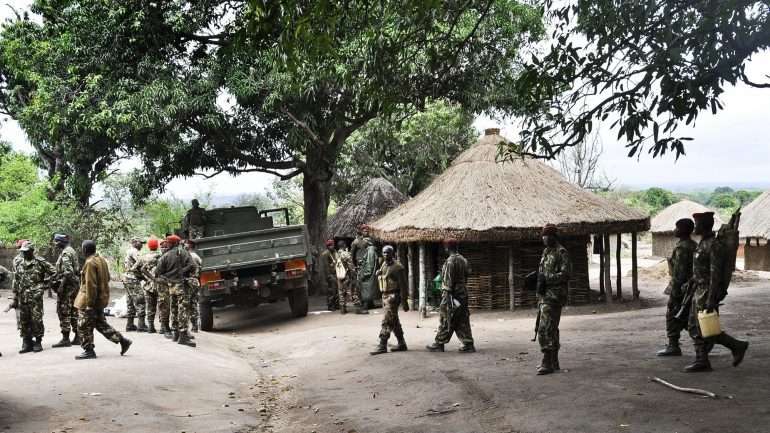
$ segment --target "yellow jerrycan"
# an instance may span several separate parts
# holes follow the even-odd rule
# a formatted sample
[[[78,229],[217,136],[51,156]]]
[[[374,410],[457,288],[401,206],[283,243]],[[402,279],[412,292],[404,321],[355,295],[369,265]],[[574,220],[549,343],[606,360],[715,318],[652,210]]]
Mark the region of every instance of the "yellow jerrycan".
[[[699,311],[697,316],[702,337],[705,338],[716,336],[722,332],[720,324],[719,315],[716,311],[709,313],[705,311]]]

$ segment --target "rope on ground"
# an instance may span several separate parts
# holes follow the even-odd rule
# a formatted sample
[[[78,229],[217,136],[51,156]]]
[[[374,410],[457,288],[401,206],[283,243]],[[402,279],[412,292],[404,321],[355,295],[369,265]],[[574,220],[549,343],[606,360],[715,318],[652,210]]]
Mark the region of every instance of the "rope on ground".
[[[717,394],[712,392],[696,388],[690,388],[680,387],[670,383],[658,377],[654,377],[650,379],[650,380],[661,384],[675,390],[682,392],[695,394],[703,396],[709,398],[718,398]]]

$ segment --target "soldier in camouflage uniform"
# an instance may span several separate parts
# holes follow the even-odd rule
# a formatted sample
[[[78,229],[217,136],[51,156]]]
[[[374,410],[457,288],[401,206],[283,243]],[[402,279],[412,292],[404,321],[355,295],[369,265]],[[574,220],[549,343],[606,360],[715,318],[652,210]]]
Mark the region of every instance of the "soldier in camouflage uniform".
[[[407,302],[408,287],[406,270],[395,258],[395,252],[392,246],[388,245],[383,248],[384,262],[377,272],[376,277],[382,280],[382,294],[384,315],[381,326],[381,331],[379,336],[380,342],[376,349],[369,354],[374,355],[386,353],[388,349],[387,342],[392,332],[396,336],[398,344],[390,348],[392,352],[399,351],[406,351],[407,347],[398,314],[398,306],[402,306],[404,311],[410,311]]]
[[[721,251],[713,230],[714,220],[712,212],[694,214],[695,226],[695,234],[702,236],[695,253],[693,264],[693,273],[690,290],[694,290],[688,325],[688,331],[694,343],[696,355],[696,360],[685,368],[685,372],[692,372],[711,371],[711,365],[708,356],[715,343],[726,347],[731,351],[733,358],[732,366],[736,367],[741,363],[749,346],[748,342],[738,340],[723,332],[719,335],[707,338],[702,337],[697,316],[698,312],[703,311],[711,312],[718,311],[720,302],[726,296],[716,282],[722,281],[722,262],[725,258],[725,252]]]
[[[445,344],[449,342],[454,333],[463,345],[458,351],[465,353],[475,352],[475,348],[469,320],[468,297],[466,288],[468,269],[468,264],[466,259],[458,253],[458,243],[453,240],[447,240],[444,244],[446,251],[449,255],[443,266],[441,275],[442,279],[442,297],[440,305],[440,324],[433,344],[426,347],[431,352],[443,352]]]
[[[110,274],[107,262],[96,253],[96,245],[92,240],[87,240],[82,243],[82,252],[86,259],[81,271],[80,286],[74,304],[78,311],[78,324],[83,353],[74,357],[78,360],[91,359],[96,358],[93,333],[95,329],[106,338],[121,347],[120,355],[124,355],[132,343],[108,324],[104,315],[104,308],[109,304],[109,288]]]
[[[133,238],[130,242],[131,245],[128,250],[124,262],[124,285],[127,295],[127,317],[126,332],[134,331],[145,332],[147,331],[145,320],[146,313],[145,306],[144,291],[142,287],[143,276],[139,270],[140,262],[139,258],[143,243],[139,238]],[[134,323],[135,316],[138,320],[138,328]]]
[[[167,282],[171,299],[172,331],[172,338],[180,344],[192,347],[197,347],[189,331],[191,297],[189,287],[186,281],[190,276],[194,266],[191,256],[180,243],[181,239],[174,234],[165,239],[169,246],[169,250],[161,257],[156,268],[156,278],[161,279]]]
[[[79,344],[79,340],[77,332],[77,312],[73,304],[79,288],[79,259],[77,253],[70,245],[70,241],[68,236],[64,234],[54,234],[54,241],[56,248],[61,251],[55,265],[57,281],[54,282],[57,293],[57,312],[60,323],[62,337],[61,341],[52,345],[53,348],[65,347],[69,347],[73,344]],[[74,329],[75,339],[71,342],[69,336]]]
[[[193,199],[191,203],[192,204],[192,208],[188,210],[184,218],[183,225],[183,229],[187,235],[187,239],[196,239],[204,237],[204,233],[206,221],[205,209],[199,207],[199,203],[197,199]]]
[[[335,266],[336,258],[334,240],[327,240],[325,243],[326,248],[319,256],[318,268],[319,278],[325,286],[325,293],[327,301],[327,307],[330,311],[334,311],[339,304],[337,282],[335,274]]]
[[[199,311],[200,277],[202,262],[202,258],[195,252],[196,244],[192,239],[186,241],[186,248],[192,259],[194,266],[190,276],[187,280],[190,292],[190,315],[191,329],[193,333],[197,333],[199,326]]]
[[[43,258],[35,255],[34,246],[31,241],[27,241],[19,248],[23,255],[22,260],[16,262],[14,271],[15,275],[13,286],[13,300],[11,306],[18,309],[18,316],[20,332],[23,341],[22,348],[19,353],[36,352],[42,351],[42,340],[44,332],[43,317],[43,293],[55,275],[55,268]]]
[[[679,240],[668,260],[670,279],[664,293],[669,295],[666,314],[666,330],[668,343],[665,348],[657,352],[657,356],[681,356],[682,354],[679,342],[681,332],[686,329],[687,324],[675,318],[680,309],[686,291],[685,283],[690,280],[693,270],[693,256],[698,244],[690,238],[694,228],[694,222],[688,218],[677,220],[675,227],[674,234]]]
[[[152,238],[147,241],[148,252],[140,257],[140,262],[139,269],[144,278],[142,284],[144,292],[145,303],[147,323],[147,328],[149,333],[157,333],[156,329],[154,325],[155,318],[159,302],[158,289],[158,285],[155,279],[155,268],[160,257],[160,253],[158,250],[159,243],[157,239]]]
[[[355,267],[351,254],[347,249],[344,239],[337,242],[337,248],[335,257],[334,270],[335,276],[337,280],[338,296],[341,314],[347,314],[347,305],[349,301],[355,306],[360,307],[360,302],[357,291],[355,289]],[[339,278],[338,268],[344,272],[344,278]]]
[[[545,246],[540,263],[537,276],[538,280],[537,288],[538,304],[540,319],[538,330],[538,338],[543,355],[543,359],[537,371],[538,375],[550,374],[559,369],[558,353],[560,346],[559,324],[563,305],[567,302],[568,284],[571,271],[570,261],[568,251],[559,243],[557,226],[549,224],[543,228],[542,233],[543,242]]]
[[[161,326],[160,333],[169,338],[173,337],[170,324],[171,298],[169,292],[169,283],[163,279],[155,278],[158,302],[157,308],[159,316],[159,321]],[[159,259],[169,251],[169,246],[167,241],[164,239],[159,243],[160,255]]]

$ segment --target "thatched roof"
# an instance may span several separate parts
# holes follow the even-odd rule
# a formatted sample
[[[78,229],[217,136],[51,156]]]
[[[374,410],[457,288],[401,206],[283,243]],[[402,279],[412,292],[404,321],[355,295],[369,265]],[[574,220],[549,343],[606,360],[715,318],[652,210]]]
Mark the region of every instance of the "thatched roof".
[[[673,234],[676,221],[683,218],[692,218],[693,213],[712,212],[714,211],[701,204],[688,200],[682,200],[662,210],[652,219],[650,231],[657,234]],[[721,226],[722,221],[718,214],[715,214],[714,217],[716,229]]]
[[[418,195],[372,224],[372,235],[387,242],[436,241],[451,237],[461,241],[491,241],[538,238],[543,226],[548,223],[556,223],[564,235],[580,235],[600,233],[640,232],[649,229],[649,218],[643,213],[616,202],[612,202],[571,184],[552,168],[533,158],[497,163],[498,144],[505,139],[499,135],[499,130],[488,130],[475,145],[458,156],[451,166]]]
[[[770,240],[770,191],[765,191],[742,210],[739,228],[741,238],[758,238]]]
[[[361,224],[367,224],[377,219],[406,201],[407,199],[395,186],[385,179],[381,178],[372,178],[364,185],[361,190],[345,202],[329,220],[327,229],[329,238],[352,238],[356,236],[356,228]]]

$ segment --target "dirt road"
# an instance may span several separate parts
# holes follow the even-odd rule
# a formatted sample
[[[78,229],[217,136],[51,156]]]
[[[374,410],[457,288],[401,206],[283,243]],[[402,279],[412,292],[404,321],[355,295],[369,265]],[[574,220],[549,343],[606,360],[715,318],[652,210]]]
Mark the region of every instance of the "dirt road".
[[[533,374],[540,355],[532,338],[533,311],[476,313],[471,319],[479,353],[459,354],[454,341],[443,354],[427,353],[423,346],[431,342],[438,318],[421,320],[415,312],[401,315],[411,351],[370,357],[367,352],[376,344],[380,313],[367,316],[321,313],[318,299],[307,319],[292,319],[284,302],[251,310],[218,311],[217,332],[198,334],[199,349],[188,349],[153,335],[130,333],[136,343],[126,357],[119,357],[117,347],[97,336],[98,361],[74,361],[78,349],[47,349],[40,354],[20,355],[12,314],[0,316],[0,363],[4,371],[0,391],[0,430],[21,432],[450,432],[770,432],[770,376],[763,370],[770,353],[770,283],[752,282],[733,287],[723,312],[723,325],[736,336],[752,341],[747,360],[738,368],[730,367],[730,354],[719,348],[712,356],[715,373],[688,375],[679,371],[691,359],[692,347],[684,336],[685,358],[661,359],[652,355],[664,341],[662,297],[650,294],[661,290],[656,284],[642,285],[642,293],[652,296],[639,303],[569,308],[562,322],[562,373],[540,378]],[[672,391],[647,380],[654,375],[683,386],[699,386],[726,397],[715,401]],[[47,347],[59,337],[52,305],[47,303]]]

